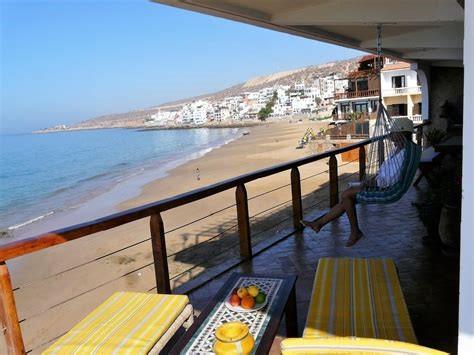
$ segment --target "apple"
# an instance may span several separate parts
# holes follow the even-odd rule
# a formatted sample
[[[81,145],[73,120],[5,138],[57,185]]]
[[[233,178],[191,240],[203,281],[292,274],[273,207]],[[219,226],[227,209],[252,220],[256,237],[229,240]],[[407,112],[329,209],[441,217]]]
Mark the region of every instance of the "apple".
[[[244,296],[248,295],[248,293],[247,288],[243,287],[242,287],[237,290],[237,295],[241,298],[246,297]]]
[[[240,297],[236,294],[232,294],[229,300],[229,303],[233,306],[235,307],[240,305],[241,301]]]
[[[248,287],[247,288],[248,294],[255,298],[259,293],[260,292],[259,289],[256,285],[252,285]]]

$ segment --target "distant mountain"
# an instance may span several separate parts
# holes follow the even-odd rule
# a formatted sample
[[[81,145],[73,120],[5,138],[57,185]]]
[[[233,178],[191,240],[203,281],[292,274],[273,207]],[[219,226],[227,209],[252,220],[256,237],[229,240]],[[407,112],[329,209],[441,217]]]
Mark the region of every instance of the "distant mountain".
[[[244,82],[217,92],[179,100],[162,104],[157,106],[120,113],[100,116],[77,123],[69,126],[68,129],[74,130],[81,129],[108,128],[130,128],[143,126],[144,119],[149,117],[160,109],[167,109],[169,110],[178,109],[185,104],[198,99],[205,99],[212,102],[217,101],[225,97],[238,95],[248,91],[256,91],[265,87],[277,85],[289,85],[303,81],[309,83],[319,78],[335,73],[346,74],[350,71],[355,70],[360,57],[350,59],[331,62],[287,71],[279,72],[264,76],[253,78]],[[58,129],[53,128],[45,131],[53,131]]]

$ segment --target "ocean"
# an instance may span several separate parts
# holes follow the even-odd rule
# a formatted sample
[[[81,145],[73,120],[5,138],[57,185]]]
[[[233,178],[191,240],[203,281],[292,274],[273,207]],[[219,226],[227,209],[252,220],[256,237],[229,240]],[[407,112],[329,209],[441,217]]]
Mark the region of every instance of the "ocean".
[[[167,171],[190,160],[201,156],[213,149],[219,147],[236,138],[239,134],[239,129],[233,128],[211,129],[161,130],[142,131],[129,129],[114,129],[34,134],[0,135],[0,230],[5,231],[11,236],[18,237],[37,232],[35,225],[43,224],[53,228],[86,221],[114,212],[115,205],[139,194],[141,186],[157,178],[165,176]],[[107,195],[111,190],[120,187],[120,193]],[[4,236],[0,241],[2,243],[9,239]],[[89,206],[93,199],[95,209]]]

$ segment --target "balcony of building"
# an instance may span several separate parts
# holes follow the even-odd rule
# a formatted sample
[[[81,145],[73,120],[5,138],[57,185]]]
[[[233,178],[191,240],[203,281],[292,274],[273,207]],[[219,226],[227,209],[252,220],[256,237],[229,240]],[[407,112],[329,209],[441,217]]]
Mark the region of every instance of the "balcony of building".
[[[411,95],[421,94],[421,86],[416,86],[412,87],[399,87],[387,89],[383,90],[382,93],[384,97],[390,96]]]
[[[340,93],[335,93],[335,101],[363,98],[374,98],[378,97],[379,93],[379,89],[373,89],[371,90],[366,90],[348,91]]]
[[[343,247],[349,229],[345,218],[333,223],[317,236],[310,231],[299,232],[299,219],[317,216],[337,201],[339,191],[345,189],[347,182],[357,180],[364,172],[366,160],[365,147],[371,140],[365,140],[354,144],[250,173],[164,200],[87,223],[0,246],[0,258],[7,262],[2,264],[2,281],[11,279],[2,290],[2,304],[9,305],[5,333],[7,344],[21,344],[28,353],[36,354],[42,351],[115,291],[132,291],[189,294],[198,315],[213,292],[236,270],[286,275],[297,274],[298,330],[300,335],[305,320],[316,264],[321,256],[392,257],[397,264],[407,300],[421,344],[451,351],[456,345],[456,331],[457,259],[443,256],[439,249],[427,249],[422,242],[425,231],[412,204],[424,195],[425,188],[411,190],[400,203],[382,208],[378,206],[360,208],[360,218],[365,236],[352,250]],[[149,216],[149,231],[131,235],[125,240],[115,240],[98,249],[93,246],[106,238],[113,238],[115,228],[128,228],[129,223],[137,223]],[[187,220],[184,214],[181,225],[167,226],[167,213],[179,213],[179,207],[188,204],[202,210],[202,216],[195,220]],[[205,199],[227,200],[228,206],[216,210],[208,210],[199,204]],[[70,243],[88,251],[79,258],[62,246]],[[34,266],[38,263],[49,266],[37,274]],[[421,144],[423,126],[419,126],[417,138]],[[284,183],[275,186],[268,182],[277,178]],[[279,337],[274,345],[277,350]]]

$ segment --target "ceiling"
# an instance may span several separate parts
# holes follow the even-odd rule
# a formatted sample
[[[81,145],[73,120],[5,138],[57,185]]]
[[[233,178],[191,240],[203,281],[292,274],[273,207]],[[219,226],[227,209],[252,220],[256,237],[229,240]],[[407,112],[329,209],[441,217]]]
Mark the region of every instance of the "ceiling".
[[[375,53],[376,43],[376,24],[382,24],[382,45],[384,54],[409,61],[441,66],[462,66],[463,48],[464,1],[459,0],[308,0],[152,0],[155,2],[229,19],[313,39]]]

